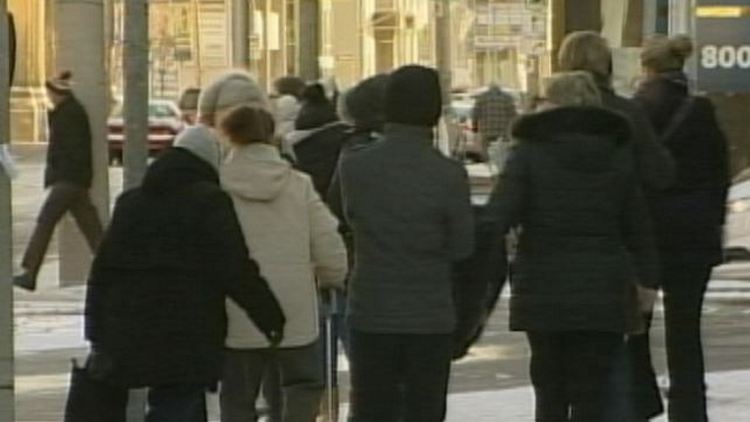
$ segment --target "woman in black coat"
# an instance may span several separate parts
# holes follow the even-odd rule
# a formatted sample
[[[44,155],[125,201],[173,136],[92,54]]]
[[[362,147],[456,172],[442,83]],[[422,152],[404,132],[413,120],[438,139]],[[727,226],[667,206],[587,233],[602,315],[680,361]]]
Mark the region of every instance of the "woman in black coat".
[[[611,421],[606,414],[609,382],[616,354],[623,344],[624,334],[641,329],[638,311],[638,292],[652,287],[655,280],[655,260],[646,207],[632,155],[629,122],[619,115],[601,108],[600,94],[589,74],[582,72],[573,72],[553,77],[546,90],[550,109],[523,117],[514,126],[512,134],[516,141],[490,203],[489,216],[503,235],[516,226],[521,228],[515,270],[512,278],[511,329],[527,333],[532,352],[531,375],[537,399],[537,421]]]
[[[216,384],[221,373],[223,349],[226,331],[225,299],[230,298],[242,307],[273,344],[281,340],[285,316],[249,254],[230,197],[220,189],[217,170],[186,148],[173,148],[161,156],[149,169],[141,187],[124,193],[117,201],[111,223],[92,268],[86,307],[86,338],[92,342],[94,371],[115,384],[130,388],[149,387],[149,420],[184,422],[202,422],[206,420],[204,394],[206,388]],[[211,150],[200,146],[199,140],[185,146],[202,153]],[[204,131],[203,135],[211,135],[206,128],[197,127],[187,131]],[[217,149],[213,162],[218,164],[219,154]]]
[[[652,194],[649,199],[661,264],[660,280],[664,295],[667,353],[670,378],[669,405],[670,421],[702,422],[707,420],[705,394],[704,367],[700,329],[703,299],[713,266],[722,261],[722,232],[729,179],[727,141],[718,124],[713,106],[707,98],[690,96],[687,77],[682,70],[686,60],[692,54],[692,41],[686,37],[654,39],[646,45],[642,54],[642,64],[648,76],[635,98],[645,109],[656,131],[676,162],[676,181],[670,188]]]

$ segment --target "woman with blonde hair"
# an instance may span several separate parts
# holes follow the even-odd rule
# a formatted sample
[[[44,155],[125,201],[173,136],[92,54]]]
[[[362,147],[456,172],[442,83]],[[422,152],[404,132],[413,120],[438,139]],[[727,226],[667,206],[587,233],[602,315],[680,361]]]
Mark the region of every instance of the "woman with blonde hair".
[[[655,279],[655,261],[645,203],[630,151],[630,126],[625,118],[601,107],[601,96],[592,77],[586,71],[557,74],[545,82],[545,107],[518,120],[512,131],[515,143],[489,205],[488,215],[501,235],[516,227],[521,229],[512,287],[510,325],[512,330],[526,332],[531,348],[531,377],[536,396],[536,420],[542,422],[576,421],[609,422],[608,403],[611,373],[625,334],[640,329],[638,291],[652,287],[649,283]]]
[[[596,32],[590,31],[578,31],[572,33],[565,38],[561,46],[558,57],[558,61],[561,71],[567,72],[574,71],[583,71],[590,74],[601,93],[603,106],[613,111],[621,113],[627,117],[631,126],[632,134],[631,138],[640,178],[646,188],[661,189],[669,186],[674,176],[674,164],[669,154],[658,142],[648,119],[641,108],[634,102],[618,95],[612,87],[613,67],[613,61],[612,52],[606,39]]]
[[[727,140],[718,123],[713,105],[708,98],[692,96],[687,77],[683,70],[686,61],[693,53],[693,42],[688,36],[662,37],[650,39],[644,47],[640,60],[647,78],[636,94],[636,99],[644,108],[662,142],[676,160],[676,182],[668,189],[652,193],[649,199],[661,264],[660,284],[664,294],[667,357],[670,381],[669,398],[669,420],[676,422],[707,422],[703,355],[701,340],[701,317],[703,300],[712,269],[722,261],[722,231],[729,178]]]

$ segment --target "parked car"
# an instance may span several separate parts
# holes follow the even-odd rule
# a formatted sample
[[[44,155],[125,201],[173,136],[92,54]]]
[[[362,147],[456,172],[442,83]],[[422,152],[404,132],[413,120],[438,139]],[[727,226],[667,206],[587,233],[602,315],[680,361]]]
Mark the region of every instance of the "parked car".
[[[732,261],[740,261],[738,260],[750,261],[750,168],[741,173],[735,178],[729,191],[727,207],[727,215],[725,231],[725,256],[727,260]]]
[[[149,155],[156,155],[173,144],[176,137],[185,127],[180,109],[173,101],[165,100],[150,100],[149,105],[149,120],[148,147]],[[109,157],[111,163],[122,163],[124,141],[125,143],[123,111],[121,100],[116,105],[108,121],[108,135]]]

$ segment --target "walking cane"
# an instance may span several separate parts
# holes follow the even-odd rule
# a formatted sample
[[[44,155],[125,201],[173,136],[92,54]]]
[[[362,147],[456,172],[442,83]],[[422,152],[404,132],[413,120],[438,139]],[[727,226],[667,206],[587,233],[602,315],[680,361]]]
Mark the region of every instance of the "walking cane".
[[[325,422],[338,422],[339,418],[339,402],[338,385],[337,362],[338,357],[337,330],[337,322],[336,318],[339,312],[339,308],[337,292],[335,289],[331,289],[326,292],[328,296],[329,306],[329,310],[326,316],[326,385],[326,395],[325,399],[326,415]]]

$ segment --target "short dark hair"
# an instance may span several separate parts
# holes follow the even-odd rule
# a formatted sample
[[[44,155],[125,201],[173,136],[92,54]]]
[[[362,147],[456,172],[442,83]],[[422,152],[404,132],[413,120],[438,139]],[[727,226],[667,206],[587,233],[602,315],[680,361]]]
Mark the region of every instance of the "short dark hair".
[[[272,143],[275,130],[275,123],[272,115],[265,109],[258,107],[244,105],[235,108],[221,121],[221,129],[229,138],[232,143],[238,145],[247,145],[257,143]]]

